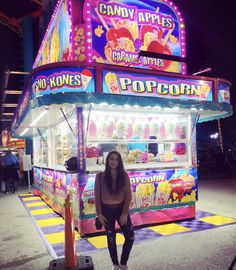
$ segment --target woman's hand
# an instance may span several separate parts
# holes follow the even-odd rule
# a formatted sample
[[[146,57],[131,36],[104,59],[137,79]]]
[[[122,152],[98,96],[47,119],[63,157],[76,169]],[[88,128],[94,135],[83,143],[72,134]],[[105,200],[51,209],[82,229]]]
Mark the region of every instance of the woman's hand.
[[[120,225],[124,225],[127,224],[127,215],[123,214],[119,217],[121,218],[119,220]]]
[[[99,220],[102,225],[105,226],[105,224],[107,221],[105,217],[101,214],[99,214],[98,217]]]

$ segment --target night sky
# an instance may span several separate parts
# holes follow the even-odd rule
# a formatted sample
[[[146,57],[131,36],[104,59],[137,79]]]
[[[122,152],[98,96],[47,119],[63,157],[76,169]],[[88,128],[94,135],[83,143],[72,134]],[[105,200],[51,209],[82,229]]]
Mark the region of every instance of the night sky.
[[[178,0],[173,1],[179,8],[185,20],[186,28],[187,58],[187,73],[190,74],[209,67],[213,70],[202,75],[209,77],[218,77],[226,79],[232,83],[231,94],[231,102],[232,106],[236,107],[236,95],[234,89],[236,85],[236,54],[235,50],[236,36],[236,25],[235,12],[233,8],[233,1],[196,0],[191,0],[185,1]],[[229,145],[236,141],[236,130],[235,126],[236,122],[236,118],[234,114],[232,117],[221,120],[223,140],[225,145]],[[217,125],[217,121],[213,121],[202,124],[198,124],[197,130],[198,132],[198,139],[209,138],[209,135],[218,131]]]
[[[212,71],[201,75],[209,77],[220,77],[228,80],[232,83],[231,96],[231,104],[236,107],[236,95],[234,89],[236,82],[236,24],[235,11],[233,7],[233,0],[224,1],[206,0],[175,0],[174,2],[178,7],[182,14],[185,21],[186,28],[187,58],[187,73],[191,74],[200,70],[210,67]],[[0,65],[1,71],[5,65],[12,69],[17,68],[20,66],[19,54],[23,53],[19,50],[19,37],[6,26],[0,25],[0,34],[1,38],[0,45]],[[223,137],[225,143],[233,143],[236,139],[236,119],[235,115],[227,119],[221,120]],[[211,133],[217,132],[217,120],[203,124],[198,124],[198,138],[208,138]],[[3,41],[3,35],[6,40]]]

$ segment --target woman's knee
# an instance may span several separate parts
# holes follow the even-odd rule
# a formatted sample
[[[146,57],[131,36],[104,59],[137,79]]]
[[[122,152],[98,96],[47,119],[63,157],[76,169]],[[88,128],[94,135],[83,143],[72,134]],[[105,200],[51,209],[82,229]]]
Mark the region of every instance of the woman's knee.
[[[113,243],[116,241],[116,236],[115,231],[111,230],[107,230],[107,236],[108,242]]]
[[[125,232],[124,231],[124,235],[125,239],[131,242],[133,242],[135,239],[133,227],[131,225],[130,229]]]

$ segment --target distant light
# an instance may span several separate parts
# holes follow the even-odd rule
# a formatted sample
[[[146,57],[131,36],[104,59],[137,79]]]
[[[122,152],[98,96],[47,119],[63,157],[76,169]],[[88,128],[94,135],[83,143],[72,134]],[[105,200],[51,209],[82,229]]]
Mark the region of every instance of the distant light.
[[[218,137],[218,132],[214,134],[211,134],[210,137],[212,139],[217,139]]]

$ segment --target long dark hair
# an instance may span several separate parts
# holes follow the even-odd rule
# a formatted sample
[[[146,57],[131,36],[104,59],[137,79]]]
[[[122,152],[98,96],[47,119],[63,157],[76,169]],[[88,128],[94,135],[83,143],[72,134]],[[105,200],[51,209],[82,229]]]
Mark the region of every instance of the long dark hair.
[[[125,172],[123,163],[122,158],[119,152],[114,150],[108,153],[106,160],[104,175],[104,180],[108,189],[108,190],[111,194],[115,194],[119,193],[122,188],[124,187],[125,181]],[[111,170],[109,166],[109,161],[112,154],[116,154],[118,158],[117,177],[116,182],[115,189],[113,189],[112,184],[112,179]]]

